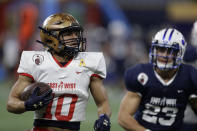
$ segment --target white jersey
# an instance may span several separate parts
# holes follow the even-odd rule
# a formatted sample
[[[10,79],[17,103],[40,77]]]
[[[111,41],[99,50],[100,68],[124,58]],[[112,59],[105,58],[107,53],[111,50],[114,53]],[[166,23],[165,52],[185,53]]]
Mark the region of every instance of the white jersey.
[[[85,120],[86,112],[86,108],[89,96],[89,85],[91,76],[98,76],[104,78],[106,77],[106,67],[104,57],[102,53],[88,52],[80,52],[77,57],[71,60],[64,66],[61,65],[49,52],[45,51],[23,51],[18,71],[19,74],[24,75],[31,77],[34,81],[39,82],[44,82],[49,84],[53,91],[54,99],[47,107],[40,110],[35,111],[34,119],[41,119],[63,121],[81,121]]]

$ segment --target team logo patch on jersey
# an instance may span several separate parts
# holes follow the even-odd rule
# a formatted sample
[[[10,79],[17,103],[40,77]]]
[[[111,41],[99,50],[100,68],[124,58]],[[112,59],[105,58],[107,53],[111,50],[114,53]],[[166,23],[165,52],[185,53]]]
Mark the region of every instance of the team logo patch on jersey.
[[[36,54],[32,57],[34,58],[32,58],[36,65],[38,65],[42,64],[42,63],[44,60],[44,56],[39,54]]]
[[[137,78],[139,82],[143,85],[145,85],[146,84],[148,80],[148,76],[144,73],[140,73],[138,76],[138,78]]]

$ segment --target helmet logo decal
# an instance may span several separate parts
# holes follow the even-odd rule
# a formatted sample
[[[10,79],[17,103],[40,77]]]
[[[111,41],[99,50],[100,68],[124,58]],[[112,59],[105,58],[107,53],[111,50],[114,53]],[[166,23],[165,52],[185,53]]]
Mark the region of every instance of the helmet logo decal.
[[[55,25],[59,25],[63,23],[62,19],[61,21],[58,21],[53,24]]]
[[[137,78],[139,82],[143,85],[145,85],[146,84],[148,80],[148,76],[144,73],[140,73]]]
[[[33,62],[37,65],[41,65],[44,60],[44,56],[39,54],[35,54],[32,59],[33,59]]]
[[[86,65],[84,61],[84,59],[80,59],[80,63],[79,66],[86,66]]]

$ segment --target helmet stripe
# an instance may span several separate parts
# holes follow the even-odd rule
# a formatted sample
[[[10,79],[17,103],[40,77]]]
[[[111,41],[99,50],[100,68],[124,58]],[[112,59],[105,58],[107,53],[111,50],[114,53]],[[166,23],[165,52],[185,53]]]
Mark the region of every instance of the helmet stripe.
[[[185,41],[182,39],[181,43],[182,41],[182,45],[185,45]]]
[[[168,28],[167,28],[163,36],[163,41],[165,38],[166,34],[168,30]]]
[[[175,29],[173,29],[170,34],[169,37],[168,41],[169,40],[170,41],[172,37],[174,30]]]

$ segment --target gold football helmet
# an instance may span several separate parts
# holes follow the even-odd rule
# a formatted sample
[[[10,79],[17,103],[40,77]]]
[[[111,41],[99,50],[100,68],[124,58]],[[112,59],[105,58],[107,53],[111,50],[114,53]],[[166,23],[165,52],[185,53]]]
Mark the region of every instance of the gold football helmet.
[[[38,40],[36,41],[40,43],[51,52],[56,53],[61,56],[75,56],[79,53],[77,52],[81,52],[85,51],[86,47],[86,38],[83,38],[83,29],[79,24],[78,22],[73,16],[66,13],[57,13],[59,14],[54,14],[46,18],[44,22],[43,23],[42,27],[39,27],[40,31],[41,29],[40,33],[41,41]],[[64,39],[63,39],[65,35],[69,35],[74,33],[77,37],[78,38]],[[71,45],[72,44],[78,45],[74,47],[67,45]]]

